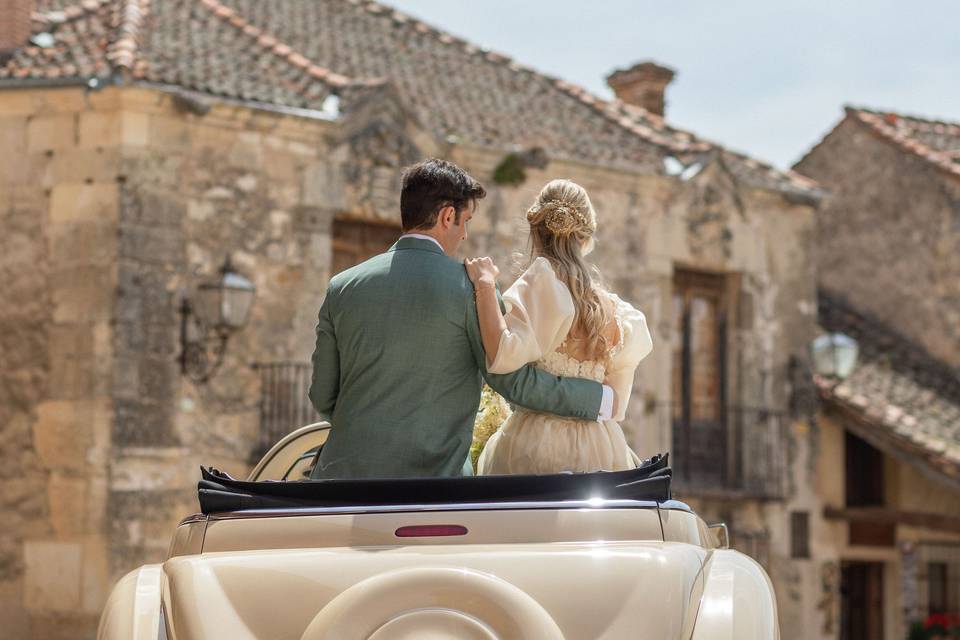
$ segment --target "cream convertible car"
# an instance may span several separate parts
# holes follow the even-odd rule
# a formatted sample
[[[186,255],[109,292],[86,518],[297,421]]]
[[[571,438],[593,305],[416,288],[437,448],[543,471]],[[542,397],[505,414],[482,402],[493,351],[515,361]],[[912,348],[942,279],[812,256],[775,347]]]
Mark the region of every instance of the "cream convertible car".
[[[103,612],[98,637],[102,640],[288,639],[292,640],[599,639],[767,640],[780,638],[774,593],[765,571],[749,557],[727,548],[724,525],[709,527],[683,503],[670,499],[670,471],[665,457],[657,455],[637,470],[603,473],[394,480],[276,482],[304,478],[326,436],[328,425],[318,423],[296,431],[270,450],[245,482],[205,469],[199,485],[200,513],[186,518],[175,532],[166,562],[136,569],[118,582]]]

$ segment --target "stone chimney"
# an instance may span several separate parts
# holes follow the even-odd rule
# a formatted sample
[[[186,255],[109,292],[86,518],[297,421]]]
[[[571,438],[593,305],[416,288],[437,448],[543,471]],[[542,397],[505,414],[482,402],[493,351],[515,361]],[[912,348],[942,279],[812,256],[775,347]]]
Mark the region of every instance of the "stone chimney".
[[[0,55],[10,52],[21,47],[26,46],[31,35],[31,16],[34,9],[34,0],[0,0]]]
[[[650,61],[645,61],[623,70],[616,70],[606,78],[608,84],[614,91],[617,98],[623,102],[643,108],[660,116],[664,116],[665,108],[665,90],[676,74],[673,70]]]

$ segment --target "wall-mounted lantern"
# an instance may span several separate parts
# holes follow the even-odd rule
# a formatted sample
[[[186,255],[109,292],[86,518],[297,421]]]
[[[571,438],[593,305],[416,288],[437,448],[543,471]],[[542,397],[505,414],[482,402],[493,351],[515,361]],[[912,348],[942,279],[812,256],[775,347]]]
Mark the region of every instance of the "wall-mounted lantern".
[[[256,290],[252,282],[235,271],[228,255],[216,279],[199,285],[196,298],[193,302],[185,296],[180,308],[181,318],[181,349],[180,360],[182,373],[197,383],[203,383],[210,379],[222,363],[229,338],[234,332],[246,326]]]
[[[856,365],[859,353],[858,341],[842,333],[831,333],[822,335],[813,340],[810,346],[811,360],[815,374],[824,378],[839,381],[846,379],[852,372]]]

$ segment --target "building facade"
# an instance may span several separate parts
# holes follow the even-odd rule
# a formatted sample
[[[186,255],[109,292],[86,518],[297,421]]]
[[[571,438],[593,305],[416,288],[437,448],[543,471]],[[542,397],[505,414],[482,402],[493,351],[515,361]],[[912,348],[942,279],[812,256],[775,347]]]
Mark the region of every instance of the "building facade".
[[[839,583],[838,598],[833,602],[835,628],[844,638],[904,638],[910,626],[935,614],[956,614],[960,609],[960,403],[960,317],[957,310],[960,257],[960,125],[849,107],[840,123],[794,167],[819,182],[828,193],[818,213],[817,252],[821,328],[855,337],[860,347],[859,362],[847,380],[816,379],[816,386],[823,403],[818,423],[820,434],[816,513],[811,514],[812,548],[823,558],[821,579]]]
[[[651,73],[649,64],[615,73],[610,80],[621,98],[607,102],[380,5],[339,0],[311,3],[277,0],[269,13],[242,0],[95,1],[73,6],[50,0],[33,5],[29,42],[0,43],[0,134],[5,152],[0,160],[0,289],[2,474],[0,502],[10,517],[0,536],[0,621],[23,638],[92,637],[101,605],[116,578],[139,564],[162,559],[176,521],[194,511],[198,464],[210,464],[242,477],[265,444],[311,418],[303,406],[316,315],[330,275],[387,247],[398,236],[399,173],[405,165],[428,156],[448,157],[489,187],[463,253],[493,255],[507,276],[515,252],[524,250],[523,214],[545,181],[568,177],[587,187],[600,218],[595,260],[611,288],[645,312],[656,346],[639,371],[625,429],[638,454],[671,451],[678,497],[731,526],[733,543],[765,564],[778,590],[785,637],[836,637],[809,632],[831,613],[803,594],[820,583],[821,567],[790,553],[792,511],[816,511],[810,489],[822,437],[795,401],[805,347],[816,332],[815,211],[820,193],[812,182],[702,140],[629,100],[665,90],[667,72]],[[226,257],[257,289],[249,323],[229,337],[220,367],[207,379],[182,358],[184,334],[204,333],[182,314],[184,299],[195,303]]]

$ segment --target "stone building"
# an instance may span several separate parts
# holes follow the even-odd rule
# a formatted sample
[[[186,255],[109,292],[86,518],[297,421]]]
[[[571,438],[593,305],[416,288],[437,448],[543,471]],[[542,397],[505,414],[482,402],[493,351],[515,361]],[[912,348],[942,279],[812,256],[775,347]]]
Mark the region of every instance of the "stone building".
[[[848,107],[842,120],[794,168],[821,181],[832,194],[821,214],[817,242],[821,285],[835,292],[842,292],[851,305],[878,316],[956,371],[960,371],[960,176],[960,124],[928,120],[902,115]]]
[[[0,504],[7,516],[0,534],[0,625],[22,638],[90,637],[111,583],[133,566],[162,558],[177,519],[195,510],[194,488],[201,462],[242,476],[262,444],[312,418],[302,403],[316,315],[330,274],[387,247],[398,234],[398,175],[404,165],[430,155],[450,158],[484,181],[489,188],[464,253],[493,255],[504,267],[524,243],[523,212],[547,179],[568,176],[588,188],[601,217],[596,260],[612,288],[646,312],[656,347],[638,373],[626,431],[641,455],[670,450],[677,473],[676,492],[712,519],[723,518],[731,524],[734,544],[763,561],[777,586],[785,621],[824,616],[794,591],[815,580],[816,568],[789,556],[790,509],[808,476],[800,463],[814,441],[795,407],[795,361],[815,334],[817,305],[813,253],[818,190],[811,181],[700,139],[631,101],[661,109],[670,71],[647,64],[617,72],[610,79],[620,97],[609,102],[371,1],[217,0],[0,0],[3,15],[31,17],[0,32],[0,353]],[[257,287],[247,326],[229,336],[221,365],[207,380],[182,353],[183,334],[203,335],[181,311],[226,258]]]
[[[842,121],[794,167],[819,182],[828,193],[818,213],[817,240],[820,322],[824,330],[841,332],[857,339],[860,349],[859,363],[846,381],[815,380],[823,403],[818,422],[817,482],[811,486],[809,521],[797,525],[810,528],[810,553],[820,568],[821,606],[832,613],[822,629],[847,638],[904,638],[908,625],[933,613],[958,613],[960,607],[960,321],[960,125],[848,107]]]

